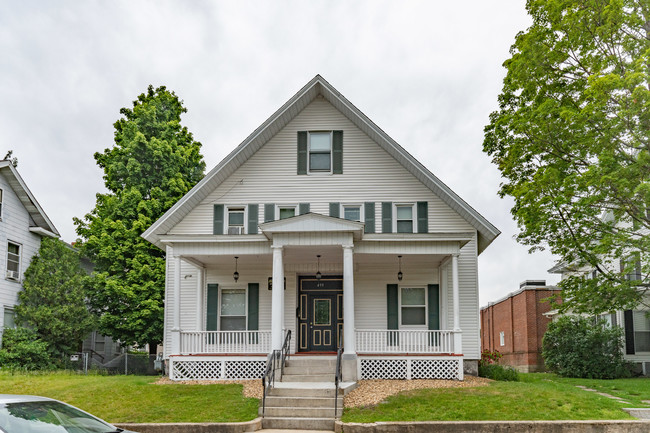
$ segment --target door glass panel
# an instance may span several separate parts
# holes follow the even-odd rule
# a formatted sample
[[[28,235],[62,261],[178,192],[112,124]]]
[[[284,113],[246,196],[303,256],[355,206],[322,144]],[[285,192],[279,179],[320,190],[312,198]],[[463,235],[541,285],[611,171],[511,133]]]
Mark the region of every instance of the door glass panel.
[[[330,300],[326,299],[314,299],[314,325],[330,325],[330,313],[331,309]]]
[[[425,292],[424,288],[402,288],[402,305],[425,305]]]

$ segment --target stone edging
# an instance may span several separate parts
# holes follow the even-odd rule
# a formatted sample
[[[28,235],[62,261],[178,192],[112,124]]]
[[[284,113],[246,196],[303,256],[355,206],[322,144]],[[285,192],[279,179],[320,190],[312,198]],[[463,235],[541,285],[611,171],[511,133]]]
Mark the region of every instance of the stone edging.
[[[475,433],[568,433],[586,432],[595,433],[646,433],[650,431],[650,421],[644,420],[604,420],[602,421],[457,421],[435,422],[390,422],[364,423],[344,423],[336,420],[335,427],[335,433]]]
[[[259,417],[251,421],[246,422],[224,423],[115,423],[114,426],[141,433],[240,433],[253,432],[261,429],[261,419]]]

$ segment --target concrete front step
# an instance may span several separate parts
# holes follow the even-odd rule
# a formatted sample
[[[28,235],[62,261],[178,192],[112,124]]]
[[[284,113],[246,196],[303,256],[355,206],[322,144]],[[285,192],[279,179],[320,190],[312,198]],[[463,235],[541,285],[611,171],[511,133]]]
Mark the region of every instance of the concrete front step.
[[[276,387],[269,390],[269,394],[267,394],[271,396],[288,397],[328,397],[333,398],[335,395],[335,388],[328,389],[322,388],[304,388]]]
[[[297,356],[293,356],[285,362],[285,367],[290,366],[307,367],[314,366],[331,367],[333,372],[336,366],[336,357],[322,357],[302,356],[304,357]]]
[[[268,404],[265,408],[263,416],[268,417],[283,417],[290,418],[288,417],[303,418],[334,418],[334,406],[328,407],[269,407]],[[339,417],[342,413],[342,409],[339,405],[337,411]],[[260,407],[259,415],[262,415],[262,410]]]
[[[335,420],[332,418],[300,418],[278,417],[266,417],[262,419],[262,429],[292,429],[315,430],[328,430],[333,431],[335,427]]]
[[[307,397],[297,396],[293,397],[277,396],[266,396],[266,406],[269,407],[334,407],[334,397]],[[339,407],[342,407],[342,400],[339,396]]]
[[[285,366],[284,371],[284,375],[291,374],[334,374],[335,370],[335,366],[316,364],[318,365],[294,366]]]
[[[334,382],[335,378],[335,374],[331,373],[332,374],[287,374],[285,370],[285,373],[282,377],[282,382]]]

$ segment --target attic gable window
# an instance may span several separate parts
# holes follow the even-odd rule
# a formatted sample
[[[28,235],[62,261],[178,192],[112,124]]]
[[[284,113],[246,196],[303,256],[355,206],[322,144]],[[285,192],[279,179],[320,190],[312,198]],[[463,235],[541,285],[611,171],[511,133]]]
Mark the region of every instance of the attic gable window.
[[[297,150],[297,174],[301,175],[316,174],[342,174],[343,170],[343,131],[298,131]]]

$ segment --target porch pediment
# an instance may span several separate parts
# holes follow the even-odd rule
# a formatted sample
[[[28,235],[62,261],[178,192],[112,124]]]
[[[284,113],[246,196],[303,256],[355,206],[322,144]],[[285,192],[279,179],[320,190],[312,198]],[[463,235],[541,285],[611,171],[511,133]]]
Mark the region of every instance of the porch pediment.
[[[327,216],[315,213],[309,213],[297,216],[261,224],[259,226],[262,232],[268,239],[272,239],[274,234],[281,233],[351,233],[355,240],[360,240],[364,229],[364,224],[360,222],[347,220],[339,218]]]

